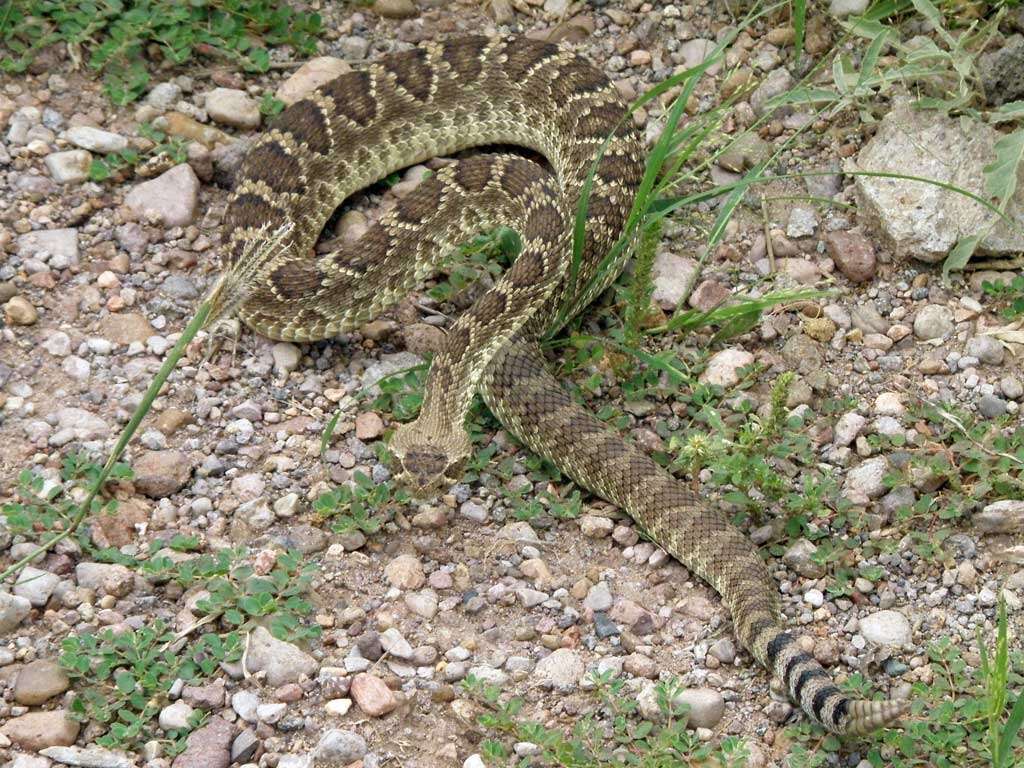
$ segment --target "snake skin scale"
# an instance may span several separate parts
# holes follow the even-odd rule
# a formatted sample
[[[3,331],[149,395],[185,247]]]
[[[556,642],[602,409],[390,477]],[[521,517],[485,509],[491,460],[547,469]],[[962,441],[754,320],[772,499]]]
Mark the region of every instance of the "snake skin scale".
[[[399,426],[390,445],[411,488],[424,490],[459,478],[459,465],[471,451],[463,420],[476,391],[506,427],[582,486],[625,509],[653,540],[718,591],[732,615],[737,639],[776,677],[808,716],[836,734],[858,734],[895,723],[907,710],[907,702],[853,700],[839,690],[822,667],[784,630],[777,587],[752,542],[681,482],[575,402],[546,369],[537,338],[555,329],[557,308],[565,302],[573,316],[605,289],[624,266],[623,259],[593,282],[600,263],[620,235],[644,169],[641,140],[615,87],[587,62],[552,45],[522,39],[507,41],[473,37],[432,44],[388,56],[363,70],[342,75],[284,110],[246,154],[225,216],[225,269],[212,294],[211,324],[235,315],[256,331],[278,340],[311,341],[354,330],[392,305],[439,269],[445,256],[471,235],[502,224],[518,231],[524,245],[512,267],[457,320],[430,368],[423,407],[417,421]],[[399,169],[468,148],[512,144],[543,155],[547,166],[514,154],[480,154],[462,159],[428,177],[356,242],[317,257],[313,249],[326,220],[348,196]],[[586,179],[606,139],[589,200],[586,235],[578,279],[569,280],[573,217]]]

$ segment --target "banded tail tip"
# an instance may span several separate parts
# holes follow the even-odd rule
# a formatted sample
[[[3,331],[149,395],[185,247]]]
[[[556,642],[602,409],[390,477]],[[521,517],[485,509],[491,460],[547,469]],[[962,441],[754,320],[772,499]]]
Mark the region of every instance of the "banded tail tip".
[[[851,735],[863,735],[879,729],[896,725],[910,709],[910,701],[890,699],[881,701],[867,700],[850,701],[847,719],[843,725],[842,732]]]

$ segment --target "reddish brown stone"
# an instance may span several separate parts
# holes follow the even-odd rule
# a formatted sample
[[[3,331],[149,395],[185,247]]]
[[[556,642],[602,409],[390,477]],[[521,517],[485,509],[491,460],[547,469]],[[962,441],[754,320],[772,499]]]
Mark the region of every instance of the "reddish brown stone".
[[[869,239],[860,233],[839,231],[830,233],[824,238],[829,254],[839,271],[853,282],[867,282],[875,276],[877,264],[874,248]]]
[[[705,312],[727,303],[731,297],[731,291],[725,286],[715,280],[705,280],[698,285],[689,299],[689,303],[692,307]]]
[[[395,709],[399,703],[393,693],[381,679],[369,673],[360,673],[353,679],[350,690],[350,695],[360,709],[370,717],[379,717],[387,714]]]
[[[163,498],[180,490],[191,479],[192,463],[188,455],[180,451],[169,450],[146,451],[132,464],[135,475],[135,486],[142,493],[153,498]]]
[[[235,733],[235,726],[220,717],[213,717],[206,725],[195,731],[188,737],[186,749],[173,761],[172,768],[227,768],[230,762],[230,746]]]

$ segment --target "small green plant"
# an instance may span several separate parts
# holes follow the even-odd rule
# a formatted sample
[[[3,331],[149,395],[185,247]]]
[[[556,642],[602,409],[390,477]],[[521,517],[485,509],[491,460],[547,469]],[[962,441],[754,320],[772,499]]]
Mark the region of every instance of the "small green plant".
[[[947,509],[943,516],[949,519],[966,514],[988,499],[1019,498],[1024,495],[1024,427],[1012,423],[1005,426],[996,421],[987,420],[947,405],[925,403],[918,411],[933,431],[933,440],[942,446],[941,450],[919,451],[910,466],[941,480],[947,489],[944,499]]]
[[[152,555],[165,546],[173,551],[182,553],[199,551],[202,547],[200,537],[194,535],[178,534],[174,534],[168,541],[153,540],[150,545],[150,554]]]
[[[506,490],[505,495],[512,508],[512,515],[518,520],[530,521],[543,514],[548,514],[557,519],[573,519],[579,516],[582,506],[582,500],[579,490],[574,490],[568,498],[563,498],[546,490],[536,494],[532,492],[532,485],[529,490],[525,489],[518,492]]]
[[[223,549],[215,553],[177,561],[167,556],[155,555],[143,564],[141,572],[154,580],[173,580],[186,589],[201,585],[206,595],[195,602],[195,611],[204,617],[204,624],[219,620],[229,628],[226,634],[234,645],[242,634],[259,625],[265,625],[277,639],[293,642],[320,636],[320,626],[307,624],[304,620],[313,610],[306,597],[316,570],[313,563],[303,564],[301,554],[294,551],[278,553],[270,570],[259,574],[253,565],[240,561],[243,551]]]
[[[769,414],[764,419],[750,412],[745,400],[739,406],[739,412],[746,418],[736,429],[729,427],[715,407],[703,407],[700,418],[713,430],[710,435],[698,429],[684,436],[672,436],[669,449],[677,455],[675,465],[695,476],[704,468],[712,469],[712,484],[725,488],[722,498],[740,510],[762,520],[766,504],[777,501],[785,496],[791,480],[780,468],[780,461],[813,466],[815,458],[808,439],[801,431],[802,421],[797,417],[787,418],[785,404],[794,376],[790,371],[781,375],[772,389]]]
[[[1001,305],[1000,314],[1006,319],[1012,321],[1024,316],[1024,274],[1017,274],[1009,283],[985,281],[982,286],[985,294]]]
[[[101,467],[84,454],[68,454],[62,461],[59,483],[49,481],[39,474],[27,469],[18,474],[17,500],[5,503],[1,510],[11,531],[32,541],[37,541],[54,532],[67,530],[73,524],[81,505],[73,499],[75,495],[82,492],[83,488],[96,482],[101,472]],[[93,514],[115,514],[118,506],[116,499],[99,500],[94,498],[90,506]],[[132,478],[131,468],[122,463],[114,463],[110,473],[110,480],[128,480]],[[87,531],[78,531],[79,544],[87,548],[91,547]]]
[[[384,521],[377,513],[389,505],[405,503],[410,497],[405,489],[396,489],[388,482],[376,484],[362,472],[355,472],[352,485],[343,485],[319,496],[313,506],[315,512],[323,519],[330,519],[332,530],[338,533],[358,531],[368,535],[377,533]]]
[[[286,106],[284,102],[277,98],[270,92],[265,92],[262,97],[259,105],[259,109],[262,114],[267,117],[274,117],[284,110]]]
[[[154,145],[143,154],[137,150],[129,148],[101,157],[94,157],[90,165],[89,176],[92,181],[104,181],[119,170],[136,166],[145,160],[166,156],[171,164],[179,164],[187,160],[186,140],[180,137],[172,137],[148,124],[141,124],[138,129],[139,135],[151,141]]]
[[[117,633],[108,628],[94,634],[71,635],[63,640],[60,664],[78,684],[71,706],[72,716],[83,721],[92,721],[106,727],[106,732],[95,739],[97,743],[107,748],[136,749],[157,736],[152,722],[161,709],[169,703],[168,694],[176,679],[193,680],[200,671],[200,665],[193,659],[180,654],[172,648],[177,637],[158,619],[150,626]],[[171,756],[181,751],[188,731],[200,724],[204,715],[197,710],[188,730],[168,732],[160,739]],[[209,640],[196,645],[195,654],[200,659],[210,650]],[[232,655],[224,652],[220,661]]]
[[[486,273],[495,279],[512,262],[521,249],[522,245],[519,235],[513,230],[506,227],[500,227],[491,232],[479,235],[463,246],[455,250],[445,265],[447,276],[430,289],[428,293],[432,298],[440,302],[449,301],[478,280]]]
[[[536,745],[539,752],[516,766],[560,766],[564,768],[666,768],[670,766],[704,766],[720,768],[739,768],[745,765],[750,752],[741,740],[729,736],[716,745],[702,743],[686,726],[688,707],[677,700],[683,686],[676,680],[660,681],[653,690],[658,713],[644,717],[634,699],[626,695],[624,680],[609,673],[592,675],[596,706],[577,721],[569,735],[523,717],[524,700],[515,696],[503,702],[500,687],[483,683],[471,675],[462,682],[463,691],[488,710],[479,717],[480,726],[492,736],[481,743],[481,755],[493,765],[507,764],[512,754],[511,742],[528,742]]]
[[[84,58],[92,70],[103,74],[105,91],[114,103],[123,105],[136,100],[151,82],[147,63],[184,64],[198,55],[213,58],[251,72],[266,72],[271,63],[267,45],[291,45],[299,56],[316,53],[315,40],[322,27],[319,14],[297,10],[271,0],[198,0],[184,4],[173,0],[112,0],[104,3],[91,0],[10,0],[0,12],[0,40],[6,52],[0,59],[0,68],[11,73],[23,73],[42,49],[57,43],[66,43],[73,59]]]
[[[380,393],[372,402],[371,407],[375,410],[389,412],[400,421],[407,421],[416,417],[422,404],[425,383],[428,371],[428,364],[422,364],[382,378],[377,384]]]

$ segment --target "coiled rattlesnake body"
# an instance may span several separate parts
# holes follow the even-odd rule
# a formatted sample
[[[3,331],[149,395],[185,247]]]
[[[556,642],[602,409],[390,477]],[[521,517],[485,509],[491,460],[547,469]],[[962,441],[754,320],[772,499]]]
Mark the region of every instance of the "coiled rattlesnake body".
[[[580,484],[625,509],[656,542],[715,588],[730,609],[740,642],[783,682],[791,697],[816,721],[837,733],[860,733],[892,723],[906,710],[905,702],[853,700],[839,691],[819,664],[783,628],[776,585],[749,540],[672,475],[576,403],[547,371],[536,338],[552,330],[563,302],[570,318],[607,287],[624,264],[598,271],[599,264],[620,235],[643,171],[640,139],[614,86],[586,62],[553,46],[527,40],[503,41],[475,37],[434,44],[389,56],[364,70],[343,75],[286,109],[246,155],[227,211],[225,271],[213,292],[213,320],[236,314],[254,330],[276,339],[308,341],[354,329],[388,307],[437,270],[442,257],[470,234],[503,224],[519,232],[524,246],[510,269],[453,326],[430,371],[420,418],[399,428],[390,444],[409,483],[420,490],[457,478],[457,469],[470,450],[463,419],[477,391],[504,425]],[[318,257],[311,252],[325,221],[347,196],[401,168],[470,147],[513,144],[541,153],[551,168],[512,154],[483,154],[463,159],[429,177],[354,244]],[[573,220],[582,188],[603,143],[611,135],[594,175],[582,260],[574,280],[569,279]]]

